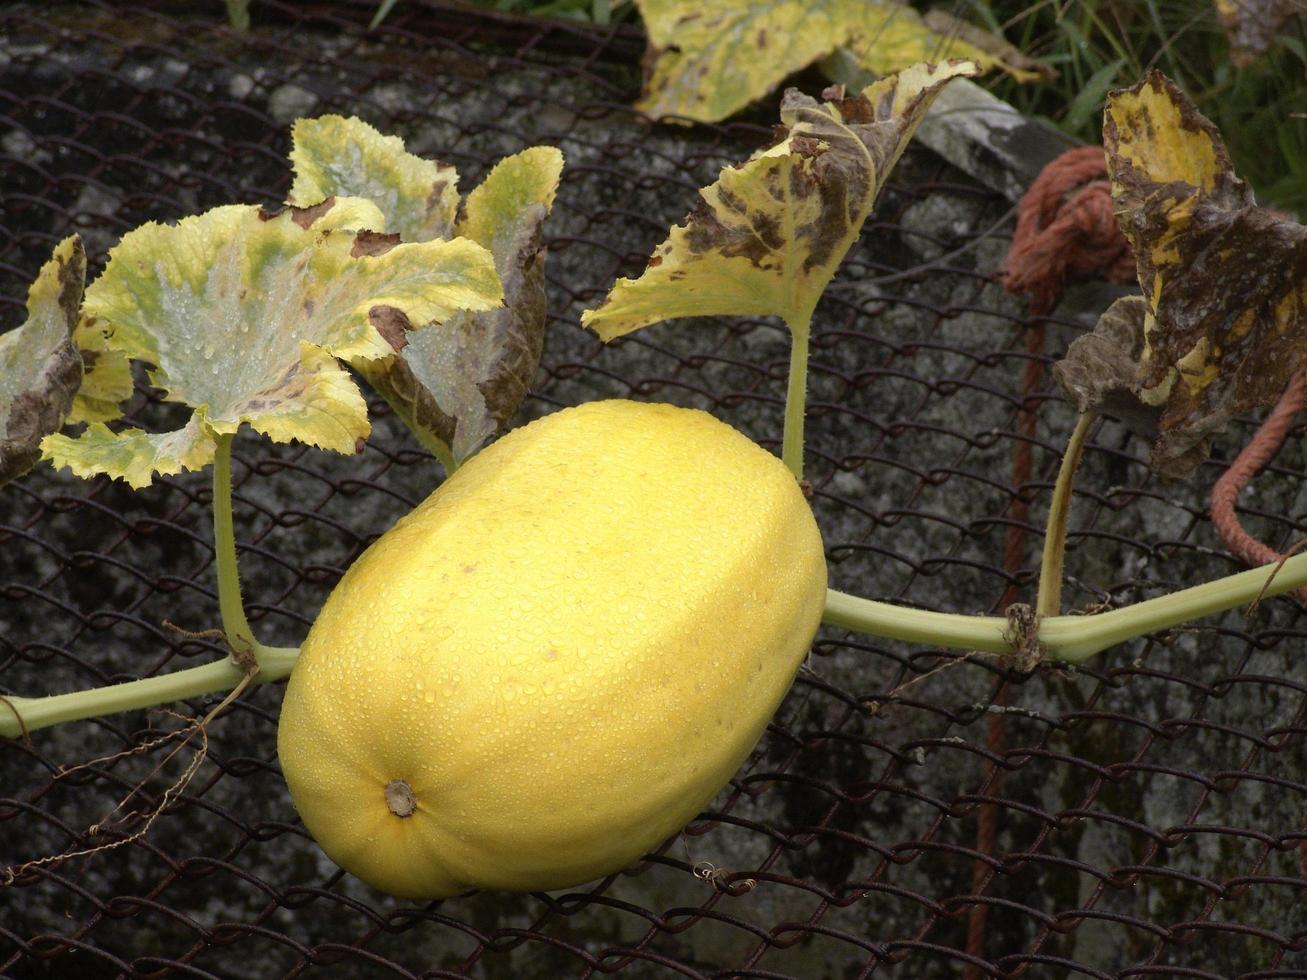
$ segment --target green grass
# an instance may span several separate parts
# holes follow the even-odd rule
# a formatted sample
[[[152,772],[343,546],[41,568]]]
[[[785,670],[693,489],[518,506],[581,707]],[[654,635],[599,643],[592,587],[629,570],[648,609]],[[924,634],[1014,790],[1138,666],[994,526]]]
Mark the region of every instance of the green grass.
[[[1002,78],[990,83],[995,92],[1027,114],[1042,117],[1086,142],[1101,142],[1102,100],[1111,89],[1135,83],[1150,67],[1159,69],[1178,83],[1221,131],[1239,174],[1253,186],[1259,203],[1307,216],[1307,29],[1302,18],[1283,26],[1273,49],[1250,65],[1238,68],[1230,62],[1228,42],[1210,0],[998,0],[953,0],[954,13],[1001,33],[1024,52],[1057,68],[1061,78],[1045,85],[1020,85]]]

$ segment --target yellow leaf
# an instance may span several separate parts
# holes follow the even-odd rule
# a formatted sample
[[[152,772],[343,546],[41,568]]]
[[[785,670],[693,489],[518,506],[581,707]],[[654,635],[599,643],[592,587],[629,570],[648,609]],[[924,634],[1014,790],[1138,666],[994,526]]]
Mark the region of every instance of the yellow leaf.
[[[74,331],[73,340],[81,352],[84,368],[82,383],[75,396],[67,421],[71,423],[111,421],[121,416],[120,403],[130,397],[134,389],[129,359],[122,352],[111,348],[102,329],[92,320],[83,317]]]
[[[702,122],[720,121],[775,88],[784,78],[843,46],[849,46],[866,69],[886,75],[919,62],[966,58],[986,69],[998,67],[1024,80],[1036,74],[1013,66],[960,38],[933,32],[916,11],[896,0],[716,0],[708,5],[698,0],[637,0],[649,37],[652,63],[638,107],[653,116],[675,115]]]
[[[215,445],[210,435],[205,431],[200,413],[195,413],[181,429],[163,433],[149,433],[133,427],[116,433],[100,422],[91,422],[84,433],[75,438],[58,433],[49,436],[40,444],[44,455],[57,467],[67,466],[77,477],[90,478],[102,473],[123,481],[137,490],[150,485],[154,475],[175,475],[185,470],[198,470],[213,461]]]
[[[599,309],[584,312],[582,321],[606,341],[660,320],[683,316],[723,314],[780,316],[794,329],[805,329],[811,312],[862,226],[881,187],[935,96],[951,78],[975,74],[976,66],[963,61],[936,66],[918,65],[869,86],[860,96],[822,104],[791,89],[782,103],[783,139],[740,166],[724,168],[717,182],[701,191],[699,204],[655,251],[639,280],[619,279]]]
[[[1153,71],[1147,79],[1132,88],[1112,93],[1106,108],[1105,125],[1110,125],[1118,135],[1114,152],[1118,160],[1117,169],[1126,164],[1146,172],[1149,181],[1160,186],[1177,181],[1203,191],[1212,191],[1219,175],[1230,168],[1229,158],[1215,129],[1165,76]]]
[[[551,209],[563,163],[561,151],[540,145],[503,159],[467,198],[460,221],[456,174],[452,167],[409,154],[400,138],[384,135],[357,119],[328,116],[295,123],[291,158],[296,174],[291,201],[306,204],[336,195],[361,195],[374,201],[386,216],[386,228],[408,242],[460,236],[490,249],[504,289],[504,305],[486,311],[459,310],[435,323],[418,323],[391,357],[350,361],[428,448],[456,463],[472,453],[516,412],[538,365],[543,343],[545,308],[541,225]]]
[[[401,244],[397,235],[346,229],[383,223],[377,206],[359,198],[333,197],[306,209],[289,209],[273,216],[254,206],[226,205],[168,226],[150,223],[127,234],[111,252],[105,273],[86,289],[84,314],[104,328],[110,347],[152,365],[151,381],[165,390],[165,397],[196,409],[184,428],[169,433],[115,432],[95,423],[80,438],[47,440],[47,453],[79,474],[102,472],[140,487],[152,473],[173,473],[205,465],[212,459],[215,433],[233,433],[243,422],[279,441],[296,440],[350,454],[368,430],[365,402],[336,357],[379,359],[392,356],[410,325],[448,317],[457,309],[487,309],[502,295],[489,251],[466,239]]]
[[[358,118],[331,115],[297,120],[292,128],[292,148],[290,159],[296,176],[287,203],[302,207],[314,205],[336,194],[368,199],[378,206],[385,218],[387,232],[400,234],[406,243],[450,238],[458,207],[457,171],[449,165],[427,160],[407,152],[400,137],[384,135]]]
[[[455,461],[461,463],[513,417],[526,394],[543,350],[546,316],[542,226],[552,207],[563,166],[562,153],[554,147],[536,146],[502,159],[467,198],[455,232],[491,250],[504,291],[503,306],[480,312],[459,311],[438,327],[413,332],[408,345],[388,362],[370,368],[356,365],[404,418],[447,445]]]

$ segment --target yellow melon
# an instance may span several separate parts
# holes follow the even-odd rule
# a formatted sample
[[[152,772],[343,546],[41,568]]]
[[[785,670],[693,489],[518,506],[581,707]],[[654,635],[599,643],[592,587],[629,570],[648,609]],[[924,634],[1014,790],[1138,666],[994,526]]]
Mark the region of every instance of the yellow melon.
[[[806,655],[822,614],[827,576],[818,528],[794,477],[776,457],[706,412],[612,399],[563,410],[512,432],[479,454],[361,555],[329,597],[307,638],[286,690],[277,743],[284,773],[305,827],[335,862],[378,889],[408,898],[438,898],[470,889],[546,890],[572,886],[621,869],[681,829],[711,800],[748,757]]]

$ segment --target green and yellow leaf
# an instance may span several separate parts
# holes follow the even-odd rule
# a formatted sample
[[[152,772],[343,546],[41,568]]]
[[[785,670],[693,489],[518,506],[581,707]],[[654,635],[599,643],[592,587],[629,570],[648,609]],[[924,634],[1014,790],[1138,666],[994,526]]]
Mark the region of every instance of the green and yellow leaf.
[[[822,104],[791,89],[782,102],[783,135],[778,143],[753,155],[743,166],[724,168],[717,182],[701,191],[699,204],[655,251],[639,280],[619,279],[599,308],[584,313],[581,320],[607,341],[647,325],[674,317],[722,314],[780,316],[794,329],[807,324],[815,305],[858,234],[884,182],[936,95],[953,78],[975,74],[977,68],[969,62],[953,62],[937,66],[917,65],[875,83],[858,96]]]
[[[121,403],[131,396],[134,388],[129,359],[121,352],[110,347],[103,330],[92,321],[82,317],[74,332],[73,339],[81,354],[83,365],[83,378],[66,421],[70,423],[111,421],[121,416]]]
[[[542,225],[552,206],[563,164],[562,154],[554,147],[534,147],[502,160],[469,196],[456,232],[490,249],[504,289],[504,306],[484,312],[459,312],[440,326],[412,332],[408,344],[389,361],[357,366],[371,384],[393,404],[410,425],[447,446],[456,463],[468,457],[499,429],[510,421],[525,396],[542,354],[545,327],[544,254],[541,241]]]
[[[44,455],[57,467],[67,466],[76,476],[88,479],[103,473],[122,479],[135,489],[149,487],[154,475],[174,475],[186,470],[199,470],[213,461],[215,443],[203,425],[201,413],[196,412],[182,429],[164,433],[149,433],[132,427],[116,433],[100,422],[91,422],[83,433],[75,438],[59,433],[47,437],[42,444]]]
[[[702,122],[718,122],[774,89],[783,79],[841,47],[847,47],[866,69],[884,76],[924,61],[971,60],[984,69],[999,68],[1024,81],[1038,77],[1038,73],[1009,63],[952,32],[936,33],[913,8],[896,0],[718,0],[710,5],[694,0],[636,0],[649,35],[650,55],[644,93],[636,106],[656,118],[671,114]]]
[[[458,235],[489,248],[504,288],[504,306],[484,312],[461,311],[406,335],[407,342],[390,358],[352,363],[427,445],[457,462],[468,456],[515,414],[539,362],[543,341],[545,314],[541,225],[551,209],[563,162],[561,153],[553,147],[535,147],[504,159],[466,199],[463,217],[455,223],[459,202],[453,169],[409,154],[398,138],[383,136],[361,120],[330,116],[296,123],[292,159],[297,174],[291,200],[304,206],[334,195],[363,195],[373,200],[385,215],[387,231],[398,232],[403,242]]]
[[[59,461],[83,472],[104,472],[140,485],[150,472],[167,473],[202,465],[212,457],[214,433],[233,433],[242,422],[278,441],[296,440],[347,453],[368,430],[365,402],[335,358],[385,359],[404,343],[411,324],[446,318],[459,308],[491,308],[502,295],[489,252],[469,240],[400,244],[397,235],[337,228],[343,222],[380,225],[381,214],[369,203],[341,196],[307,209],[290,209],[273,216],[254,206],[227,205],[169,226],[150,223],[126,235],[110,254],[107,270],[86,291],[84,313],[105,329],[110,347],[152,365],[151,379],[170,399],[196,408],[196,417],[180,432],[154,435],[113,433],[96,426],[81,438],[56,443]]]
[[[1136,255],[1139,281],[1147,304],[1139,381],[1141,399],[1163,409],[1153,453],[1154,467],[1169,476],[1183,476],[1202,460],[1207,442],[1233,415],[1273,404],[1307,356],[1307,226],[1256,206],[1248,186],[1236,176],[1219,133],[1168,78],[1155,71],[1135,87],[1111,93],[1106,109],[1104,139],[1118,220]]]
[[[63,426],[83,377],[82,359],[73,340],[85,279],[85,255],[79,238],[73,235],[59,243],[29,289],[26,322],[0,336],[0,485],[28,472],[40,460],[40,441]]]
[[[311,119],[298,119],[292,129],[292,149],[290,157],[295,176],[288,200],[289,204],[304,207],[317,204],[334,195],[370,199],[384,215],[386,232],[399,234],[405,243],[451,238],[459,204],[458,175],[454,167],[407,153],[402,138],[384,135],[358,118],[329,115]]]

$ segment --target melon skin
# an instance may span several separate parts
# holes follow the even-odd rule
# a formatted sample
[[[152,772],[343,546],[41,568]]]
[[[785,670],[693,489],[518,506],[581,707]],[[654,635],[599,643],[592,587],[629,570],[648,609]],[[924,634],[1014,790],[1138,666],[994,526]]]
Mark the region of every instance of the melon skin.
[[[535,891],[574,886],[620,870],[680,830],[708,804],[750,754],[808,651],[825,606],[826,570],[819,528],[792,474],[777,458],[707,412],[611,399],[563,410],[517,429],[478,454],[361,555],[328,598],[290,676],[279,725],[278,752],[292,798],[310,834],[336,863],[376,888],[409,899],[441,898],[475,888]]]

